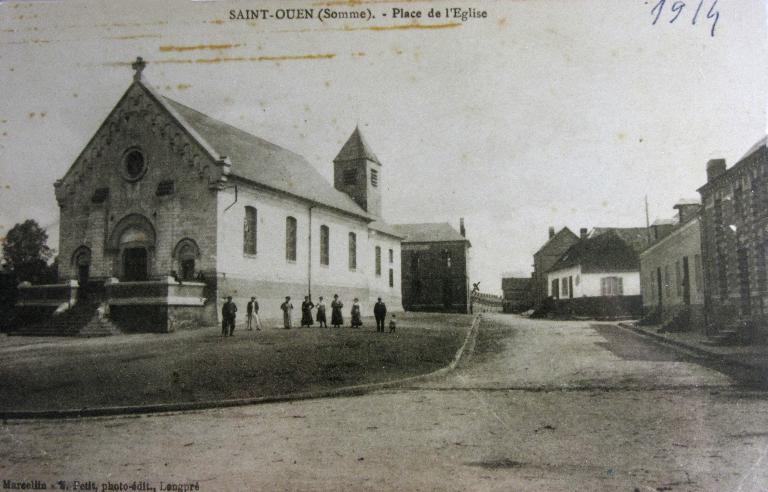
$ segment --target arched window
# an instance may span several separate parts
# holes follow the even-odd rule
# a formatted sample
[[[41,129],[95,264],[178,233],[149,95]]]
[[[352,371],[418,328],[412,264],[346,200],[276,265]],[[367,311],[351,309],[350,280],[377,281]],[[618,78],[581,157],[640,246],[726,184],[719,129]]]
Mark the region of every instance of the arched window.
[[[173,256],[176,260],[180,279],[188,281],[194,280],[196,267],[196,259],[198,259],[200,255],[199,249],[195,241],[189,238],[184,238],[178,242],[174,249]]]
[[[286,218],[286,259],[289,261],[296,261],[297,253],[297,222],[295,218],[290,216]]]
[[[375,250],[375,272],[377,276],[381,276],[381,247],[376,245]]]
[[[355,233],[349,232],[349,242],[348,246],[349,250],[349,270],[356,270],[356,237]]]
[[[321,225],[320,230],[320,265],[329,265],[329,228],[325,225]]]
[[[254,207],[246,206],[245,209],[244,225],[243,230],[244,237],[243,244],[243,250],[244,254],[256,255],[257,249],[257,211]]]

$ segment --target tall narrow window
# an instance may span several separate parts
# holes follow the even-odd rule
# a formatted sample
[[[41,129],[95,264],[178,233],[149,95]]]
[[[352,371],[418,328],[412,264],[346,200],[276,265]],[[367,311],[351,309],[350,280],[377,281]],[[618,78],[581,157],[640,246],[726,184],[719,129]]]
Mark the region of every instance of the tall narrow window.
[[[391,267],[389,270],[389,287],[394,287],[394,271]]]
[[[349,257],[348,261],[350,270],[356,270],[356,237],[355,233],[350,232],[349,234],[348,247],[348,251]]]
[[[676,287],[675,289],[677,297],[682,297],[682,286],[683,280],[680,260],[675,261],[675,281]]]
[[[243,252],[246,254],[255,255],[257,251],[257,211],[254,207],[246,206],[245,209],[244,225],[243,230],[244,234],[243,247]]]
[[[320,265],[329,265],[329,227],[323,224],[320,228]]]
[[[389,249],[388,254],[389,252],[389,262],[391,265],[394,261],[394,253],[393,249]]]
[[[381,276],[381,247],[376,245],[375,250],[375,272],[377,276]]]
[[[297,220],[293,217],[286,217],[286,259],[289,261],[296,261],[297,253]]]

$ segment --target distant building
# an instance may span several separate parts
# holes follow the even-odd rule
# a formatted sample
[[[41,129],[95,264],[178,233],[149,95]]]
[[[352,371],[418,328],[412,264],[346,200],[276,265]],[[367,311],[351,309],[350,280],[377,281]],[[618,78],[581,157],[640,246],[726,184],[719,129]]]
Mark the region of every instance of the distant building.
[[[468,266],[468,254],[471,243],[466,237],[463,219],[460,220],[460,233],[447,223],[400,224],[391,226],[399,234],[404,237],[402,244],[402,293],[403,307],[407,311],[453,312],[468,313],[470,308],[470,296]]]
[[[702,199],[702,249],[705,283],[705,303],[707,318],[712,330],[719,330],[734,325],[747,337],[755,336],[762,338],[768,336],[766,313],[768,309],[768,269],[766,263],[768,252],[768,150],[765,138],[750,149],[745,156],[728,170],[724,159],[710,160],[707,165],[707,183],[698,190]]]
[[[548,296],[548,289],[547,272],[568,249],[574,244],[578,242],[579,238],[569,229],[565,227],[555,234],[555,227],[549,227],[549,239],[534,255],[534,260],[531,290],[534,303],[537,305],[541,304]],[[586,230],[582,229],[582,235],[586,235]]]
[[[674,206],[678,211],[678,219],[675,223],[657,221],[652,227],[664,227],[663,234],[653,233],[658,239],[640,255],[641,286],[644,316],[672,330],[687,330],[691,329],[704,331],[704,283],[702,265],[700,204],[689,201],[681,201]]]
[[[529,309],[533,304],[531,291],[532,279],[528,277],[510,277],[502,277],[501,285],[503,294],[503,311],[510,313],[518,313]]]
[[[550,269],[547,275],[548,283],[548,294],[557,304],[556,311],[567,311],[571,314],[598,317],[608,316],[637,315],[642,311],[638,251],[620,237],[619,232],[605,228],[596,230],[570,247]]]
[[[503,300],[501,296],[488,293],[474,292],[471,295],[471,313],[475,314],[480,313],[499,313],[503,311]]]

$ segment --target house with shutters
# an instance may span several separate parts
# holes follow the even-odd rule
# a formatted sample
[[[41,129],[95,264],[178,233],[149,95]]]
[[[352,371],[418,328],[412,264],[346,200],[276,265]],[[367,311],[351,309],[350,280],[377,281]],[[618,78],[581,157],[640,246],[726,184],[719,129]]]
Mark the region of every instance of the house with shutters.
[[[547,273],[548,295],[558,306],[556,310],[582,316],[608,317],[640,314],[642,307],[640,284],[640,266],[638,249],[644,243],[638,239],[636,246],[629,242],[635,234],[631,231],[607,228],[595,228],[570,247],[554,264]]]
[[[356,127],[333,161],[334,179],[331,185],[304,157],[159,94],[143,77],[144,62],[139,58],[134,65],[133,81],[63,177],[54,184],[60,212],[59,273],[62,285],[24,287],[18,305],[51,316],[54,309],[61,320],[79,304],[81,322],[99,307],[115,325],[125,330],[171,331],[187,324],[217,324],[225,297],[232,296],[243,314],[249,297],[257,297],[263,318],[279,318],[281,302],[290,295],[297,309],[305,295],[324,296],[327,302],[337,293],[348,308],[357,297],[366,315],[380,296],[392,311],[401,310],[400,259],[401,234],[386,224],[382,216],[382,164]]]

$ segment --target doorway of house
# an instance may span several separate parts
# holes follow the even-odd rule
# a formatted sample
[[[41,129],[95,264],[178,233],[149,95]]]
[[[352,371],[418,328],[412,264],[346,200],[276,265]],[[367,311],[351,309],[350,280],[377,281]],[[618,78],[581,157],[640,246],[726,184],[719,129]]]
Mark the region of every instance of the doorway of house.
[[[442,295],[444,308],[449,311],[452,309],[453,302],[453,298],[452,279],[444,279],[443,284],[443,289]]]
[[[689,261],[687,256],[683,258],[683,300],[685,306],[689,306],[691,303],[690,278],[689,267]]]
[[[146,248],[139,247],[125,249],[123,255],[123,279],[126,281],[143,281],[148,279],[148,257]]]
[[[663,312],[662,311],[663,305],[663,289],[662,276],[661,267],[658,267],[656,273],[657,292],[658,302],[659,313]]]

